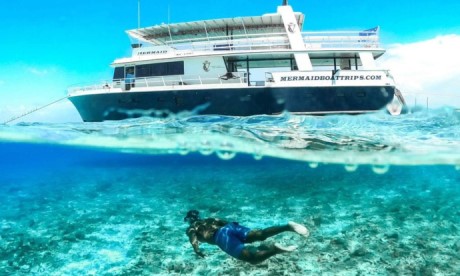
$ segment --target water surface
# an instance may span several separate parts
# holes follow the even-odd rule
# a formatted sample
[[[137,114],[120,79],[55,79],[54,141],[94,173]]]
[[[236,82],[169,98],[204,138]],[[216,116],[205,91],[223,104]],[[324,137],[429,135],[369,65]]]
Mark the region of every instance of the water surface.
[[[161,274],[234,275],[298,274],[389,275],[411,274],[428,275],[455,275],[460,269],[460,165],[460,114],[449,108],[392,117],[383,113],[355,116],[327,116],[321,117],[282,115],[276,117],[260,116],[245,118],[210,116],[159,119],[145,118],[115,122],[64,124],[20,124],[0,127],[0,207],[0,272],[13,275],[144,275]],[[221,217],[256,229],[293,220],[305,224],[312,232],[307,240],[289,232],[272,238],[266,241],[300,245],[296,252],[277,256],[257,266],[249,265],[231,258],[217,248],[209,245],[201,246],[207,257],[201,260],[195,256],[185,234],[184,213],[190,209],[199,209],[204,216]]]

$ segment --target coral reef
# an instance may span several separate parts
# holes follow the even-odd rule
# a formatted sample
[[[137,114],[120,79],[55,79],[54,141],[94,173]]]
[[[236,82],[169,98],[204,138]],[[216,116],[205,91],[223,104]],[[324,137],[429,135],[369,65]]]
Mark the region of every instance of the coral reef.
[[[110,161],[99,161],[94,163],[30,173],[3,175],[0,191],[0,271],[10,275],[154,275],[158,274],[229,275],[266,275],[267,271],[274,275],[326,274],[341,275],[453,275],[460,270],[460,179],[459,172],[450,167],[438,166],[391,167],[387,173],[380,175],[373,172],[370,167],[361,166],[354,172],[347,172],[343,165],[321,165],[314,170],[304,163],[270,159],[255,160],[245,156],[229,161],[222,161],[214,157],[189,156],[185,157],[166,156],[141,157],[122,155]],[[258,228],[295,221],[306,224],[312,234],[307,240],[294,233],[287,233],[271,238],[270,242],[299,245],[295,252],[276,256],[259,265],[253,266],[231,258],[214,246],[201,244],[207,258],[196,258],[185,234],[184,213],[191,208],[200,210],[204,216],[225,218],[253,228]]]

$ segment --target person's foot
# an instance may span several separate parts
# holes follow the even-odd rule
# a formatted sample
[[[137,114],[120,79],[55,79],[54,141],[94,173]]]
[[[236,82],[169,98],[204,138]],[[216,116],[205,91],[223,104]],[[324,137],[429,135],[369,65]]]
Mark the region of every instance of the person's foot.
[[[293,245],[289,246],[285,246],[278,243],[276,243],[275,242],[274,247],[277,249],[281,252],[291,252],[296,250],[297,248],[298,247]]]
[[[309,232],[307,228],[303,225],[299,224],[295,222],[290,221],[288,224],[292,230],[293,231],[305,237],[308,237],[310,233]]]

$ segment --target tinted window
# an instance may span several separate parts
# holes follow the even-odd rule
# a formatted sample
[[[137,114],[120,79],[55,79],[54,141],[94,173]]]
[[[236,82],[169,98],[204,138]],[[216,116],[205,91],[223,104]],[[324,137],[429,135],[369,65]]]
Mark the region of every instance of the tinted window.
[[[152,64],[142,65],[136,66],[136,77],[147,77],[158,76],[179,75],[183,75],[184,73],[184,63],[183,61],[179,61],[177,62],[172,62]]]
[[[123,79],[124,77],[124,67],[116,67],[114,71],[114,74],[113,79]]]

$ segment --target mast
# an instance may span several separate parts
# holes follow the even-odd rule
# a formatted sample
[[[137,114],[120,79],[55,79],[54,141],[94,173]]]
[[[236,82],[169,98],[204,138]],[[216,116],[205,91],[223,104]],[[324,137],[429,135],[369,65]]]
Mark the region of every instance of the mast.
[[[283,0],[283,4],[281,5],[286,6],[288,5],[288,0]]]

